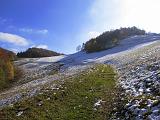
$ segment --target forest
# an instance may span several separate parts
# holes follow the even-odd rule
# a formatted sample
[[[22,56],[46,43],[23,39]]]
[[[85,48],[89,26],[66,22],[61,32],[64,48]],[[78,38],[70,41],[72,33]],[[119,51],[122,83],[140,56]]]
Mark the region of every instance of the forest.
[[[44,49],[40,48],[30,48],[26,50],[27,51],[17,53],[17,57],[22,58],[33,58],[46,57],[57,56],[62,54],[56,52]]]
[[[131,36],[138,35],[143,35],[147,33],[143,30],[139,29],[136,27],[129,27],[127,28],[122,28],[114,30],[104,32],[104,33],[99,36],[95,38],[93,38],[88,41],[84,44],[84,48],[83,48],[87,53],[100,51],[104,50],[117,46],[121,40]]]

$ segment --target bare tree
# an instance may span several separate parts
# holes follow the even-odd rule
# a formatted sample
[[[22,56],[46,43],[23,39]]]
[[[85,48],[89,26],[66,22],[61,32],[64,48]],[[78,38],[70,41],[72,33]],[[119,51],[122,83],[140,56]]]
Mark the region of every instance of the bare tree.
[[[76,48],[76,51],[81,51],[82,46],[80,45],[79,44]]]

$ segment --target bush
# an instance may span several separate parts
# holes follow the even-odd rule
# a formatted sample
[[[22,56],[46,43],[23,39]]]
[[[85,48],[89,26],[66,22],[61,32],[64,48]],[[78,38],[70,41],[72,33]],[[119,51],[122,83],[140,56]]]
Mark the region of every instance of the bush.
[[[134,35],[144,35],[145,33],[145,31],[143,30],[141,30],[135,27],[130,27],[132,28],[122,28],[110,31],[105,32],[99,36],[90,40],[86,42],[84,46],[84,50],[87,52],[95,52],[105,50],[113,47],[117,45],[118,45],[118,44],[120,41],[121,40]]]

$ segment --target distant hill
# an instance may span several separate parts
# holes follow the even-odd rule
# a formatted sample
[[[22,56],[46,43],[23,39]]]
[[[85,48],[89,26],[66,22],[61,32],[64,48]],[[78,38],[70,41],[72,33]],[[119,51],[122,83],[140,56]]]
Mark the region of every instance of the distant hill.
[[[17,56],[20,58],[34,58],[45,57],[58,56],[62,54],[53,51],[40,48],[31,48],[27,49],[25,52],[21,52],[17,53]]]
[[[139,29],[136,27],[130,27],[132,28],[128,27],[130,28],[122,28],[114,30],[104,32],[104,33],[99,36],[95,38],[91,39],[84,44],[84,50],[89,53],[91,52],[95,52],[105,50],[113,47],[117,45],[118,45],[118,44],[121,40],[131,36],[138,35],[143,35],[147,33],[143,30]]]

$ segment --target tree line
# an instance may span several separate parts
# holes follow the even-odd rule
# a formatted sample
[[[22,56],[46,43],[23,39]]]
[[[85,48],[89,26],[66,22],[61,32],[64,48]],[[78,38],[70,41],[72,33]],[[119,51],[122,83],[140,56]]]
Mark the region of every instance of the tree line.
[[[113,47],[119,44],[120,41],[128,37],[135,35],[144,35],[147,33],[143,30],[139,29],[136,27],[130,27],[126,28],[122,28],[114,30],[104,32],[104,33],[99,36],[95,38],[93,38],[88,41],[84,44],[84,49],[82,49],[89,53],[91,52],[95,52],[105,50]]]
[[[56,52],[44,49],[40,48],[30,48],[26,50],[27,51],[17,53],[17,57],[22,58],[33,58],[46,57],[57,56],[62,54]]]

